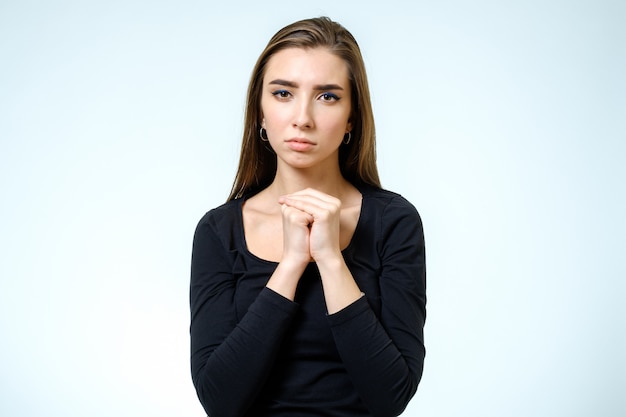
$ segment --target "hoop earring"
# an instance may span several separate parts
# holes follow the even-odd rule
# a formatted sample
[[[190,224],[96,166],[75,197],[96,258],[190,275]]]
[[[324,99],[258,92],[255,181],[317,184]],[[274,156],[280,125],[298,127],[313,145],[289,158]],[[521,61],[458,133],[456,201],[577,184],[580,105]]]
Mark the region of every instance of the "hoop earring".
[[[267,134],[266,129],[265,129],[261,127],[259,131],[259,135],[261,140],[267,142],[269,141]]]
[[[351,132],[348,132],[347,135],[347,139],[345,134],[344,137],[342,141],[342,143],[346,145],[350,143],[351,139]]]

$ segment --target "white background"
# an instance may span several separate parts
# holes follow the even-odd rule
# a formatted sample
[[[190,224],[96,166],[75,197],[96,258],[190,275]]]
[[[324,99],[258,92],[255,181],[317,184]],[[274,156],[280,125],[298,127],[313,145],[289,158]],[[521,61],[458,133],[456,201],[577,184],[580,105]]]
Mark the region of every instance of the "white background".
[[[195,225],[205,211],[225,201],[236,169],[248,77],[258,55],[273,33],[293,20],[326,14],[348,27],[360,43],[368,68],[378,130],[379,167],[384,187],[401,193],[416,205],[424,220],[427,244],[428,284],[427,355],[423,382],[404,415],[425,417],[618,416],[626,415],[626,295],[624,258],[626,154],[626,7],[623,1],[358,1],[262,1],[213,3],[206,1],[0,1],[0,416],[203,416],[189,377],[188,288],[191,241]]]

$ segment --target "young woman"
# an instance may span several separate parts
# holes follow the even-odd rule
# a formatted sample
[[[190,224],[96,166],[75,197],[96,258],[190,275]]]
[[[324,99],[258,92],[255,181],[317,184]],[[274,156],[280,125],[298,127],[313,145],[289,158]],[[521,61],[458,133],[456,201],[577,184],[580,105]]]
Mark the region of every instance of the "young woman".
[[[194,239],[191,278],[191,354],[192,378],[201,402],[209,416],[394,416],[401,413],[415,393],[422,374],[424,356],[423,331],[426,297],[424,245],[421,221],[414,207],[398,194],[381,189],[375,163],[375,130],[364,64],[357,43],[347,29],[325,17],[299,21],[282,29],[272,38],[254,68],[249,87],[239,169],[228,202],[208,212],[199,222]]]

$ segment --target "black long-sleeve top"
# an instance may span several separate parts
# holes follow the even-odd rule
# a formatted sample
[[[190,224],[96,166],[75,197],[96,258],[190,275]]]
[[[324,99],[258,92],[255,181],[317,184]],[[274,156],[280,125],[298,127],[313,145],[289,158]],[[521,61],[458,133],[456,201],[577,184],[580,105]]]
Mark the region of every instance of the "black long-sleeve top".
[[[327,314],[319,272],[314,262],[310,263],[300,280],[294,302],[264,287],[278,264],[257,257],[246,249],[241,206],[245,198],[231,201],[209,212],[200,220],[195,233],[192,258],[190,297],[191,307],[191,359],[192,377],[199,399],[210,417],[246,416],[396,416],[402,412],[414,394],[421,378],[425,352],[423,338],[426,299],[425,254],[421,219],[413,206],[401,196],[388,191],[372,188],[360,188],[363,197],[359,220],[350,244],[342,253],[348,267],[365,296],[335,314]]]

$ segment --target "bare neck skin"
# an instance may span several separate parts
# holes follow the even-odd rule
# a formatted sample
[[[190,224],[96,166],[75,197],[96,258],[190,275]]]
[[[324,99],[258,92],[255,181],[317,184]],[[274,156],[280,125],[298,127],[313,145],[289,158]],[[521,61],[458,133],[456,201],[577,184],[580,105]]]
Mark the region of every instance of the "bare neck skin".
[[[267,194],[277,198],[280,196],[289,194],[309,188],[315,189],[322,192],[343,200],[347,198],[355,191],[355,187],[346,180],[342,175],[339,168],[338,161],[334,159],[333,163],[325,163],[318,166],[304,169],[291,167],[285,164],[278,163],[277,171],[274,180],[266,190]]]

